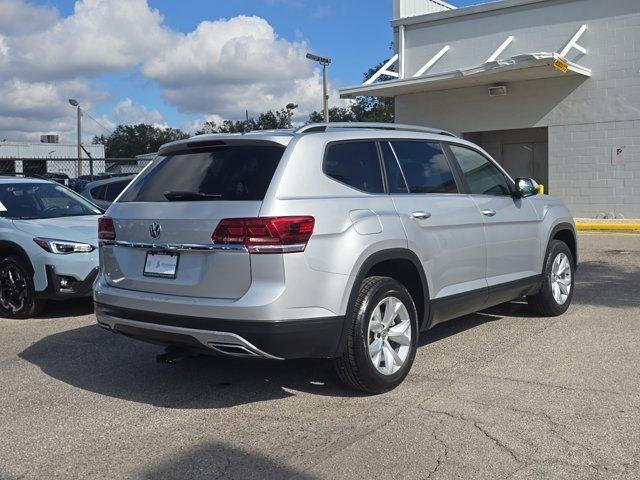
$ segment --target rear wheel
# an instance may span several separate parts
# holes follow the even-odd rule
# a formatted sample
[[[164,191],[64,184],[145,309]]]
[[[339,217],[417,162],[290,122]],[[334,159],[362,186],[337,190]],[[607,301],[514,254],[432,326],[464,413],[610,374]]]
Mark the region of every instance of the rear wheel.
[[[334,360],[334,366],[339,377],[347,386],[369,393],[380,393],[393,389],[401,383],[409,372],[416,353],[418,334],[418,326],[416,308],[410,295],[404,286],[391,277],[367,277],[361,284],[357,298],[352,308],[347,314],[347,319],[350,323],[345,348],[342,355]]]
[[[552,240],[549,246],[547,256],[545,260],[543,275],[543,282],[540,291],[533,295],[527,297],[528,304],[532,310],[539,314],[546,316],[557,316],[563,314],[568,308],[572,299],[574,288],[574,261],[572,253],[568,247],[564,242],[557,240]]]
[[[43,302],[36,299],[32,276],[24,261],[18,257],[14,256],[10,256],[0,260],[0,315],[8,318],[25,319],[34,316],[42,309]]]

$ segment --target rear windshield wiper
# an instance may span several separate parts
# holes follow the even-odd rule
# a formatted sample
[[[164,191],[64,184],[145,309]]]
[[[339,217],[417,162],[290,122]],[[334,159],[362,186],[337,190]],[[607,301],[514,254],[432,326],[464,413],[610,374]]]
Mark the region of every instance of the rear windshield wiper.
[[[169,201],[192,201],[215,200],[222,199],[222,194],[208,194],[199,192],[181,191],[168,191],[164,193],[165,198]]]

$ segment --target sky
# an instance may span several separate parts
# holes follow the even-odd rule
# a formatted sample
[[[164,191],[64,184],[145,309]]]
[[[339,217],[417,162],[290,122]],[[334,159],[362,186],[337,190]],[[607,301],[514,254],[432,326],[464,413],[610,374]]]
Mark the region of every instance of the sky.
[[[303,122],[312,111],[321,109],[322,89],[321,72],[317,65],[304,58],[307,50],[333,59],[329,69],[331,105],[344,106],[346,101],[338,99],[338,88],[361,83],[363,73],[391,55],[391,0],[180,0],[0,0],[0,140],[39,140],[41,134],[59,134],[62,141],[73,141],[75,137],[75,110],[66,102],[70,98],[77,98],[86,114],[83,120],[83,142],[89,143],[95,134],[108,134],[119,124],[146,123],[193,132],[205,121],[236,120],[271,109],[279,109],[292,102],[299,105],[294,120]],[[453,0],[458,7],[483,2],[479,0]]]

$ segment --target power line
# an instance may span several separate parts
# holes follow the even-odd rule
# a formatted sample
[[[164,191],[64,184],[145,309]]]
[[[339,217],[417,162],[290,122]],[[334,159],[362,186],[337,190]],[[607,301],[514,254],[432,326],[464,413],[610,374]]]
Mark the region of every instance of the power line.
[[[108,133],[110,134],[113,133],[113,130],[109,129],[106,127],[92,116],[93,115],[89,114],[87,110],[83,109],[82,108],[82,112],[88,116],[91,119]]]

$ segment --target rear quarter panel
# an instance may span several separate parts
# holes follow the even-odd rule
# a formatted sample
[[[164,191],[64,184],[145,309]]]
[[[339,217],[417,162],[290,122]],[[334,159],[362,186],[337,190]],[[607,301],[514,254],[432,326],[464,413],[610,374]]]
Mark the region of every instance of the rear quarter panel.
[[[307,135],[295,139],[289,146],[277,170],[260,211],[260,216],[297,215],[312,215],[315,219],[314,233],[303,255],[285,255],[285,274],[287,278],[287,290],[291,284],[298,295],[294,301],[302,303],[327,302],[336,313],[344,314],[356,274],[366,259],[375,252],[388,249],[407,248],[407,241],[401,223],[390,196],[383,194],[370,194],[356,190],[326,176],[322,170],[323,155],[326,144],[331,140],[324,135]],[[290,282],[292,276],[297,278],[300,282]]]

